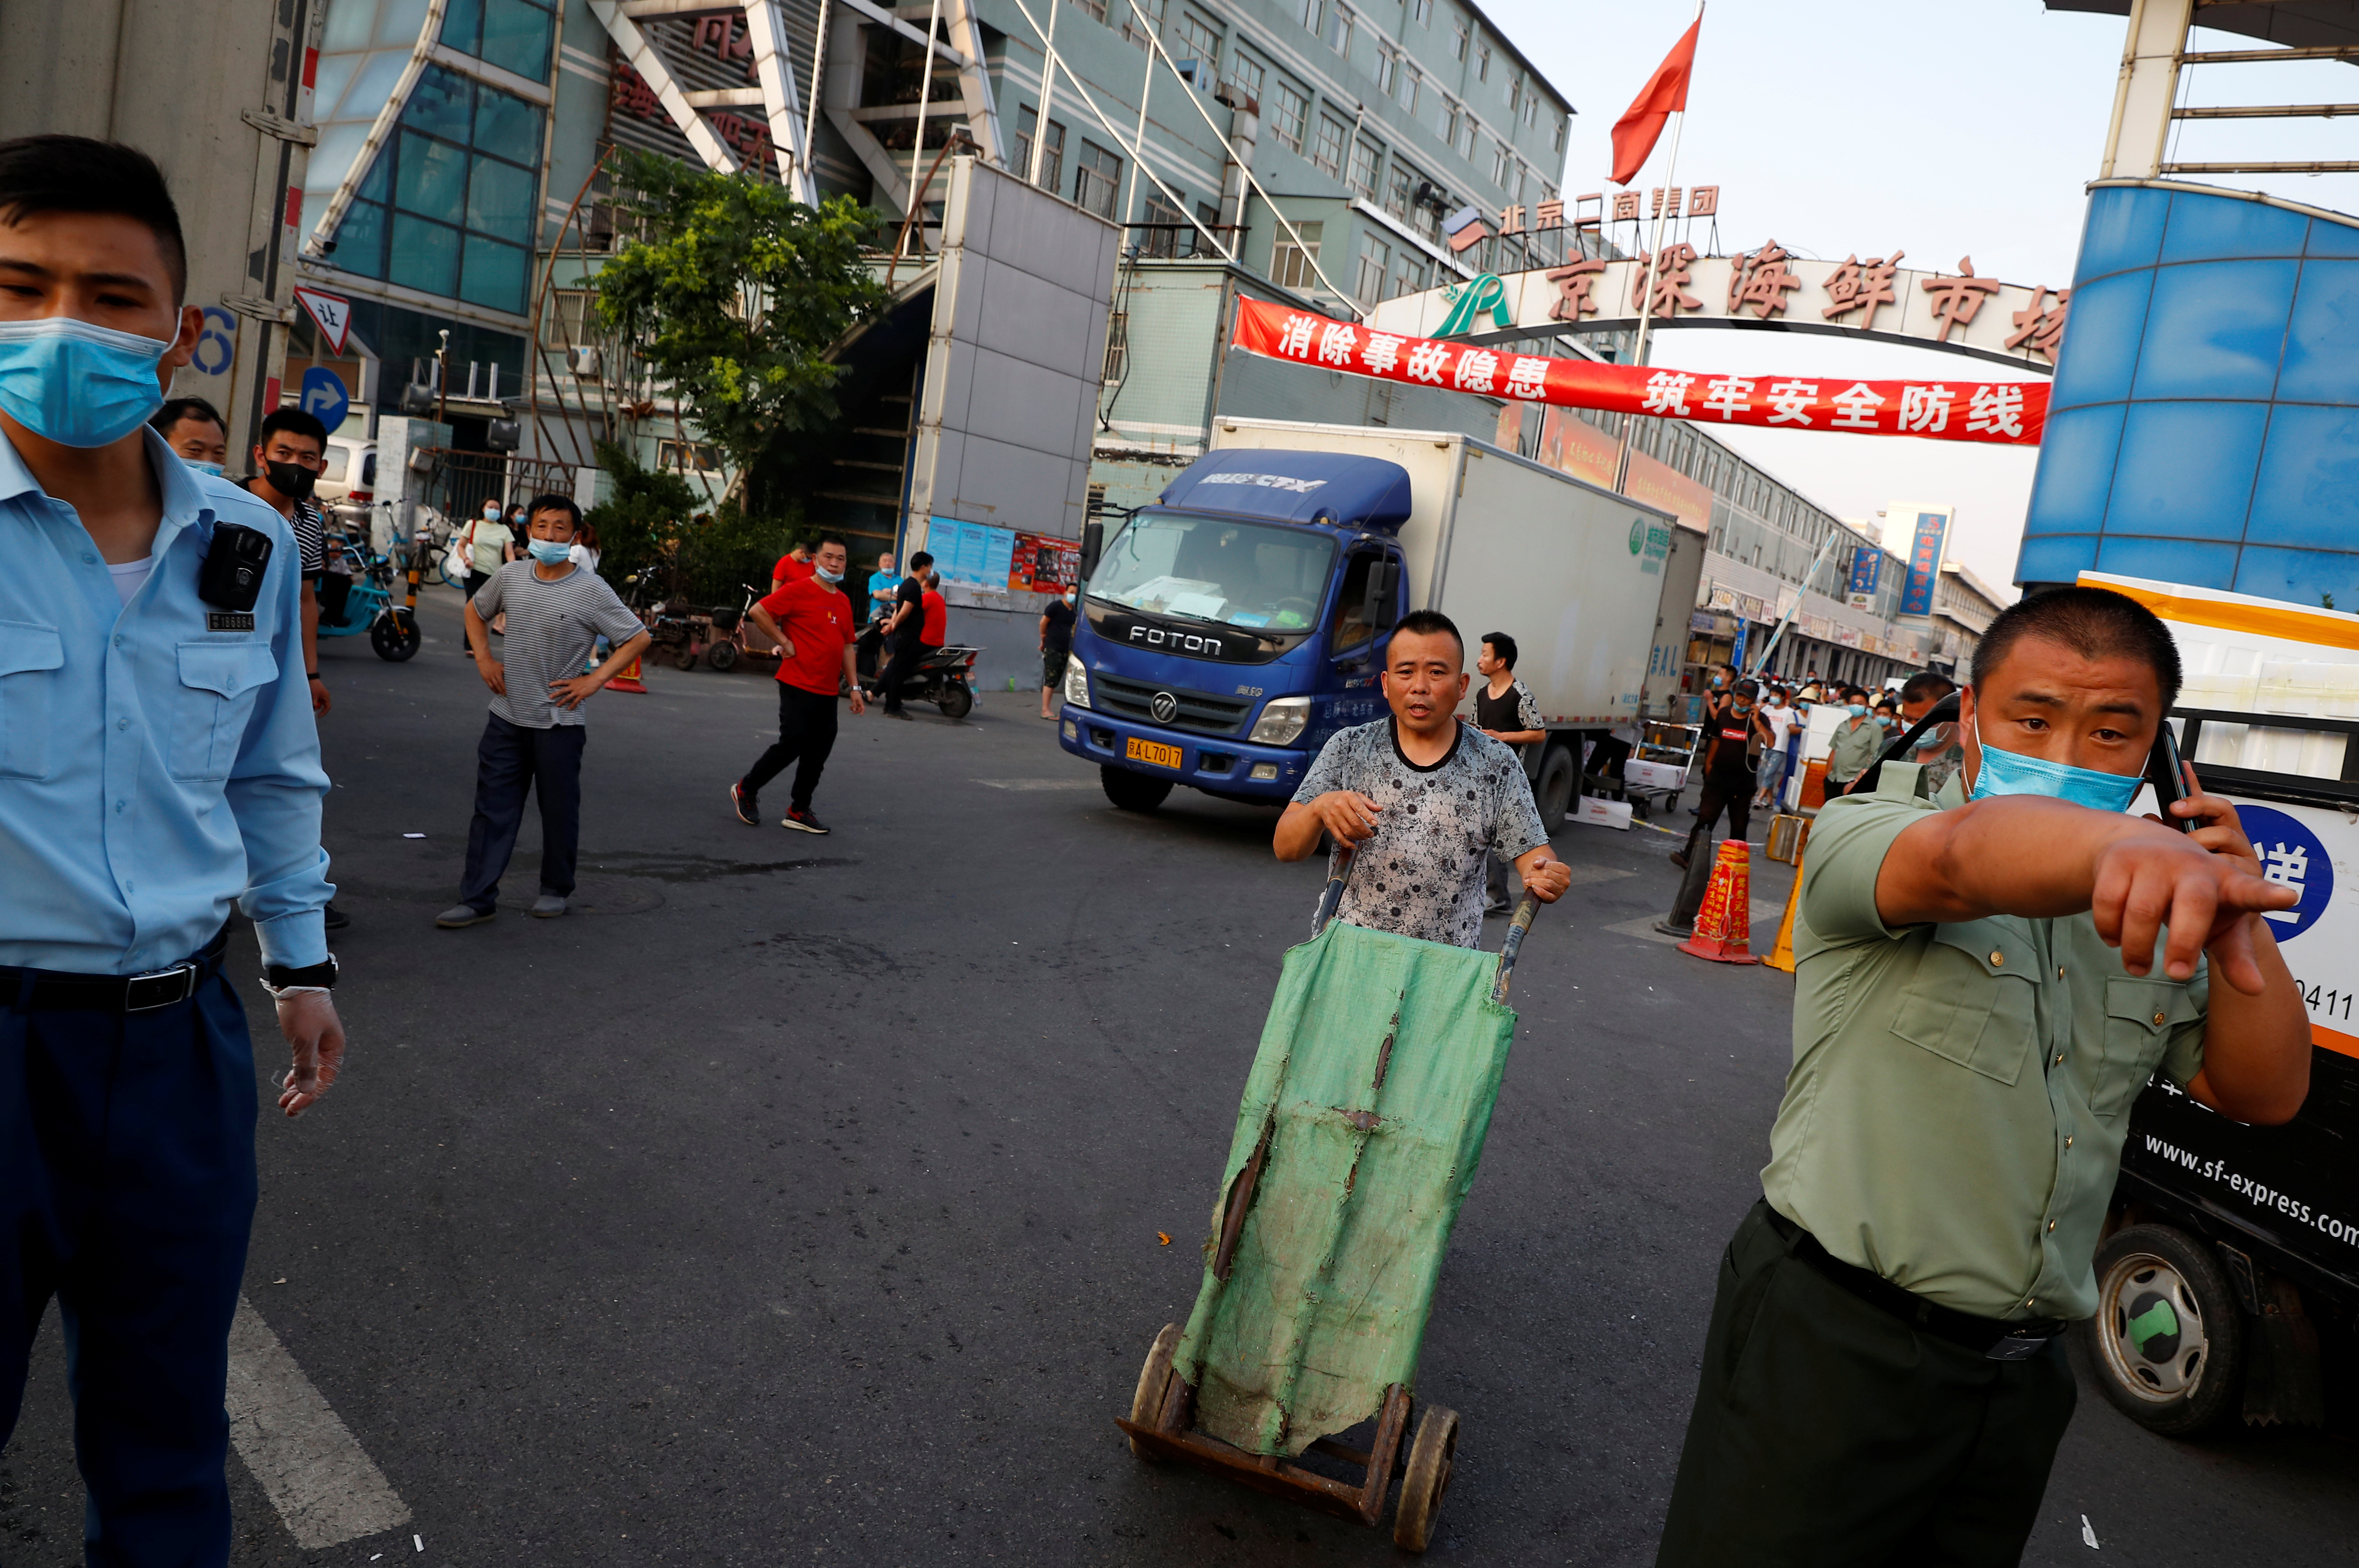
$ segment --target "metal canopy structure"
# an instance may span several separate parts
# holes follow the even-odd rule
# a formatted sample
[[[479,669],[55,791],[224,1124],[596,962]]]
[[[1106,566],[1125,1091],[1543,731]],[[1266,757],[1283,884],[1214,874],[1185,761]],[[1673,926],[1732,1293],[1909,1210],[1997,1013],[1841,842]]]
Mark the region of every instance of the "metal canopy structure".
[[[2179,175],[2359,173],[2359,159],[2171,161],[2167,152],[2171,127],[2192,120],[2333,118],[2359,114],[2359,102],[2190,107],[2178,103],[2181,73],[2190,66],[2332,60],[2359,64],[2359,0],[2046,0],[2049,10],[2123,16],[2129,19],[2123,64],[2099,178],[2145,179]],[[2263,40],[2273,47],[2247,49],[2190,49],[2189,31],[2197,27]]]
[[[800,201],[816,206],[818,198],[794,75],[787,53],[787,30],[777,0],[756,0],[741,5],[715,5],[709,0],[588,0],[589,6],[632,69],[636,71],[708,168],[725,174],[738,172],[742,162],[702,117],[707,110],[760,109],[779,160],[781,177]],[[688,16],[743,16],[753,56],[756,86],[700,92],[684,91],[637,22],[645,18]]]
[[[960,126],[989,163],[1005,169],[1008,164],[979,21],[971,0],[938,0],[930,6],[904,5],[897,11],[863,0],[832,0],[832,20],[823,24],[821,43],[828,63],[820,106],[875,180],[878,196],[905,214],[909,213],[915,187],[927,177],[919,163],[928,120]],[[881,39],[878,26],[904,41],[928,47],[930,55],[919,103],[861,106],[861,87],[867,49]],[[912,148],[908,157],[881,140],[875,127],[906,120],[917,122]],[[958,95],[935,97],[932,76],[946,64],[954,71]],[[921,13],[926,20],[913,24],[904,16]]]
[[[2279,58],[2286,49],[2327,49],[2359,57],[2359,4],[2352,0],[2197,0],[2195,24],[2210,29],[2237,34],[2278,45],[2266,58]],[[2046,0],[2047,10],[2130,16],[2140,7],[2141,0]],[[2158,8],[2145,0],[2145,8]]]

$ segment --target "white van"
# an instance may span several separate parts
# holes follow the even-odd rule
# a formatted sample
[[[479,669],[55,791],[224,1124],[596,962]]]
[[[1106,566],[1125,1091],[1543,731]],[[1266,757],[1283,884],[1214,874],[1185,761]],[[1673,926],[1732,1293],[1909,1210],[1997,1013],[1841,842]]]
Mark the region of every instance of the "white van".
[[[375,483],[376,452],[374,439],[333,434],[327,438],[324,466],[314,487],[314,494],[323,505],[346,501],[362,503],[371,502]]]

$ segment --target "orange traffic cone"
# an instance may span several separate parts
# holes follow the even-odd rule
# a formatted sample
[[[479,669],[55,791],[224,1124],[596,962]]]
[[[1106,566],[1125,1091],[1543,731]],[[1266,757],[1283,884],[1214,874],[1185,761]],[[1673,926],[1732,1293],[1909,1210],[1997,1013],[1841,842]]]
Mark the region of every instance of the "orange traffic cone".
[[[647,689],[641,681],[641,656],[635,656],[630,665],[607,684],[607,690],[646,694]]]
[[[1796,971],[1792,939],[1801,882],[1802,860],[1798,853],[1795,867],[1795,874],[1771,953],[1763,962],[1767,966],[1790,974]]]
[[[1720,843],[1709,889],[1696,920],[1693,936],[1678,945],[1680,951],[1712,961],[1747,965],[1760,961],[1749,952],[1749,847],[1743,839],[1730,838]]]

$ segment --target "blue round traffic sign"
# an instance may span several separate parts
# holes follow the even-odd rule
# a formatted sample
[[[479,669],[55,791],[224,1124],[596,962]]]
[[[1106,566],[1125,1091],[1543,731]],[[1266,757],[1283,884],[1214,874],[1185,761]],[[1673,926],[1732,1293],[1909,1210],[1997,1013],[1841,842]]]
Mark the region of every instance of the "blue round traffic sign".
[[[2295,937],[2318,923],[2333,893],[2333,869],[2330,855],[2317,836],[2297,817],[2269,807],[2241,802],[2235,807],[2243,827],[2259,856],[2266,878],[2299,890],[2299,902],[2290,910],[2266,914],[2271,931],[2280,942]]]
[[[319,419],[332,433],[342,424],[350,406],[350,395],[341,377],[324,366],[314,365],[305,371],[300,385],[298,406]]]

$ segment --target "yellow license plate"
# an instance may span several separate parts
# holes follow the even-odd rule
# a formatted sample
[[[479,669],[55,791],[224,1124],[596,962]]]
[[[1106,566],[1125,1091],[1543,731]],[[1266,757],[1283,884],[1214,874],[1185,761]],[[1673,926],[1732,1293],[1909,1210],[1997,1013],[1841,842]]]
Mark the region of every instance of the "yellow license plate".
[[[1127,760],[1138,761],[1177,771],[1181,767],[1181,747],[1162,744],[1130,737],[1126,741],[1125,756]]]

